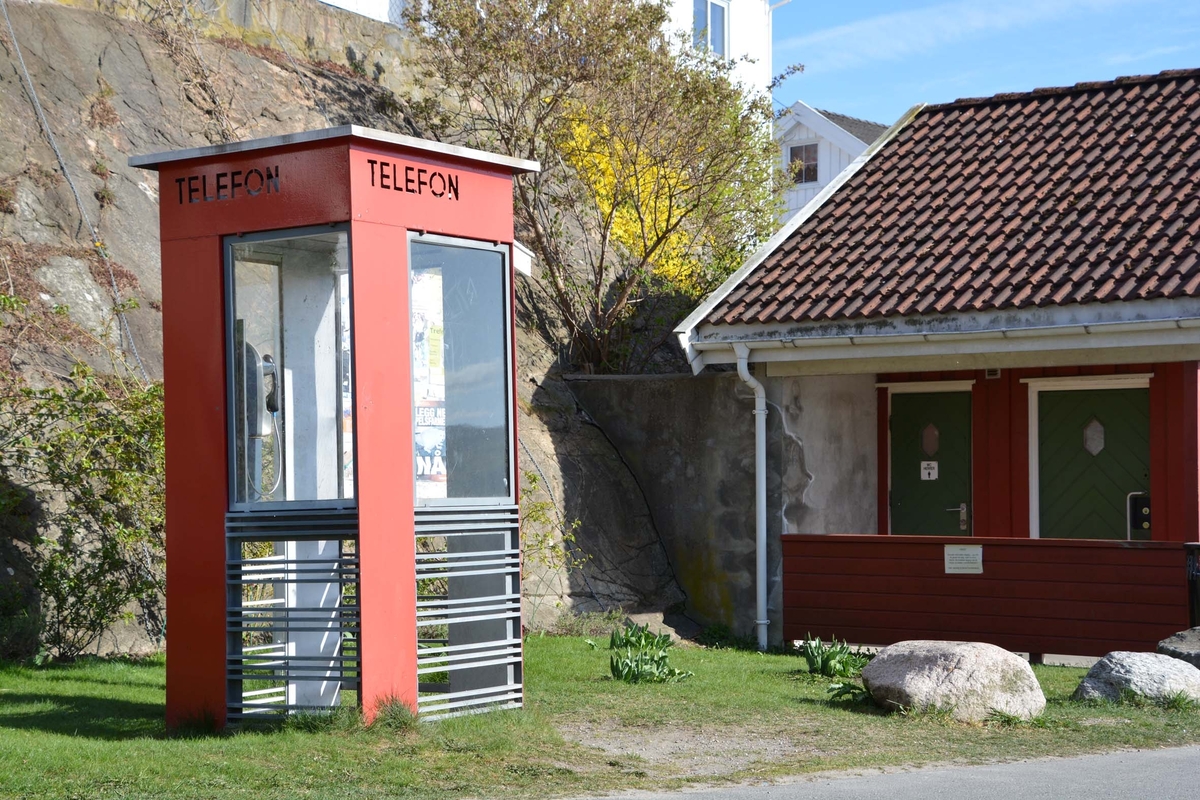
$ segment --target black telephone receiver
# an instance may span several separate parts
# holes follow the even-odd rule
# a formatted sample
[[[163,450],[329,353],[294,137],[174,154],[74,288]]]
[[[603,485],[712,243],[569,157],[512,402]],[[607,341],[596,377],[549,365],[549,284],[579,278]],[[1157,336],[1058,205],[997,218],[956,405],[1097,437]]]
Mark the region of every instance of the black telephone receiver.
[[[278,413],[279,409],[278,394],[278,378],[273,357],[269,354],[264,354],[261,359],[263,380],[267,387],[265,393],[265,409],[272,414]],[[266,382],[269,377],[269,383]]]
[[[240,438],[237,462],[239,473],[239,494],[243,501],[271,500],[281,484],[283,455],[277,414],[280,410],[279,395],[279,373],[273,357],[269,354],[260,355],[259,350],[243,338],[243,322],[239,319],[236,324],[236,335],[241,344],[235,366],[240,385],[237,406],[239,414],[238,434]],[[271,487],[262,487],[263,471],[266,464],[263,439],[271,436],[274,453],[275,474]]]

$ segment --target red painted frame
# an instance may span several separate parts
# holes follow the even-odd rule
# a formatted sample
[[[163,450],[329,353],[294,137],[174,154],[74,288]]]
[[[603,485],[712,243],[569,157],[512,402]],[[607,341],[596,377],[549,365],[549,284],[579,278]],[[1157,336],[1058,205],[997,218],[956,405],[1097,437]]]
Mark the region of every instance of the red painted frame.
[[[160,163],[167,493],[167,607],[171,625],[167,645],[167,726],[204,720],[223,727],[226,720],[226,608],[224,519],[228,506],[228,465],[223,238],[245,233],[349,222],[351,236],[357,490],[362,618],[360,702],[369,720],[382,702],[395,699],[417,709],[413,463],[394,454],[412,452],[409,348],[409,327],[407,233],[412,230],[510,245],[513,240],[512,169],[491,162],[350,136]],[[372,167],[385,159],[404,175],[440,171],[457,176],[457,197],[383,187]],[[251,170],[279,176],[273,191],[254,177],[255,193],[246,190],[245,181]],[[509,355],[515,384],[515,346]],[[240,194],[229,182],[242,181]]]

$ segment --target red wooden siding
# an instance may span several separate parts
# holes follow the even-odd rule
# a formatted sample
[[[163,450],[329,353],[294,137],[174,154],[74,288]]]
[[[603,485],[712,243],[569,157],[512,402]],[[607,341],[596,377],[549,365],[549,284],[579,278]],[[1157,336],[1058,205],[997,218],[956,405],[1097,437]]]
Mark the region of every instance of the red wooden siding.
[[[1155,376],[1150,385],[1150,405],[1151,511],[1153,539],[1174,541],[1197,541],[1200,536],[1200,508],[1196,502],[1200,478],[1198,474],[1197,387],[1197,362],[1179,362],[1156,365]]]
[[[877,511],[878,523],[877,534],[888,534],[890,529],[890,504],[889,500],[890,478],[889,427],[889,390],[881,386],[877,390],[877,440],[879,444],[877,463]]]
[[[982,640],[1013,651],[1098,656],[1114,650],[1153,650],[1159,640],[1188,626],[1184,548],[1180,543],[1038,540],[976,537],[969,542],[983,545],[983,575],[945,575],[944,544],[964,545],[963,538],[854,535],[782,535],[784,640],[789,641],[811,634],[827,639],[835,636],[859,644],[884,645],[908,639]]]
[[[1029,538],[1028,386],[1022,379],[1152,373],[1150,388],[1152,537],[1157,541],[1200,541],[1200,397],[1197,390],[1197,361],[1166,363],[1006,369],[990,380],[983,370],[880,374],[878,380],[885,383],[960,380],[975,380],[972,390],[973,484],[973,530],[975,537]],[[888,400],[885,388],[879,390],[878,533],[888,533]]]

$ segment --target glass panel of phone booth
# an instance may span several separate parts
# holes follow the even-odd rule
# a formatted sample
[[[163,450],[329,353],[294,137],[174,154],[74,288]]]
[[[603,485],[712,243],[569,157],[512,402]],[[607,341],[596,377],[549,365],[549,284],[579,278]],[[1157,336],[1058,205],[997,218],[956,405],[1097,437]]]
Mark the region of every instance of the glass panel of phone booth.
[[[434,717],[481,707],[519,704],[521,698],[519,548],[513,493],[510,409],[511,393],[507,249],[458,240],[422,236],[410,240],[411,299],[417,554],[419,707],[423,716]]]
[[[348,236],[343,232],[231,243],[232,335],[234,430],[233,508],[246,510],[259,504],[300,502],[318,505],[353,497],[353,445]]]
[[[231,511],[275,513],[343,507],[354,497],[354,474],[348,233],[326,229],[322,233],[257,235],[229,241],[231,401]],[[236,667],[231,703],[245,715],[337,706],[347,657],[342,628],[355,613],[345,605],[346,584],[356,572],[352,540],[316,538],[321,525],[310,522],[286,524],[261,540],[230,538],[230,571],[238,588],[230,594],[231,617],[239,622],[231,630],[230,655]]]
[[[507,344],[505,258],[501,251],[438,242],[412,241],[411,250],[413,372],[414,376],[416,504],[420,505],[502,501],[512,494],[508,400],[509,367]]]

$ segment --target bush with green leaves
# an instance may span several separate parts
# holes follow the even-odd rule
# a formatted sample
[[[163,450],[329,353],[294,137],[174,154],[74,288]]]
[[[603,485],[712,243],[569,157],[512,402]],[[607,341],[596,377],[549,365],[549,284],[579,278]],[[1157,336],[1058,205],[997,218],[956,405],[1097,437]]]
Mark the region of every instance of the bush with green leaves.
[[[678,682],[692,676],[692,672],[684,672],[669,665],[669,649],[673,644],[668,634],[655,634],[650,632],[648,627],[627,622],[624,628],[614,628],[610,637],[609,648],[612,652],[610,659],[610,671],[613,678],[629,683],[667,683]]]
[[[870,655],[856,649],[852,650],[845,641],[839,642],[835,637],[827,644],[820,639],[807,635],[799,648],[800,655],[805,659],[809,674],[832,678],[849,678],[860,674],[863,668],[871,659]]]
[[[159,642],[165,633],[164,592],[164,468],[162,384],[97,375],[86,367],[76,366],[65,383],[35,389],[6,374],[0,384],[0,470],[9,480],[37,493],[45,513],[33,544],[33,566],[41,602],[42,644],[60,657],[73,658],[94,644],[103,632],[122,617],[135,616],[151,639]]]

